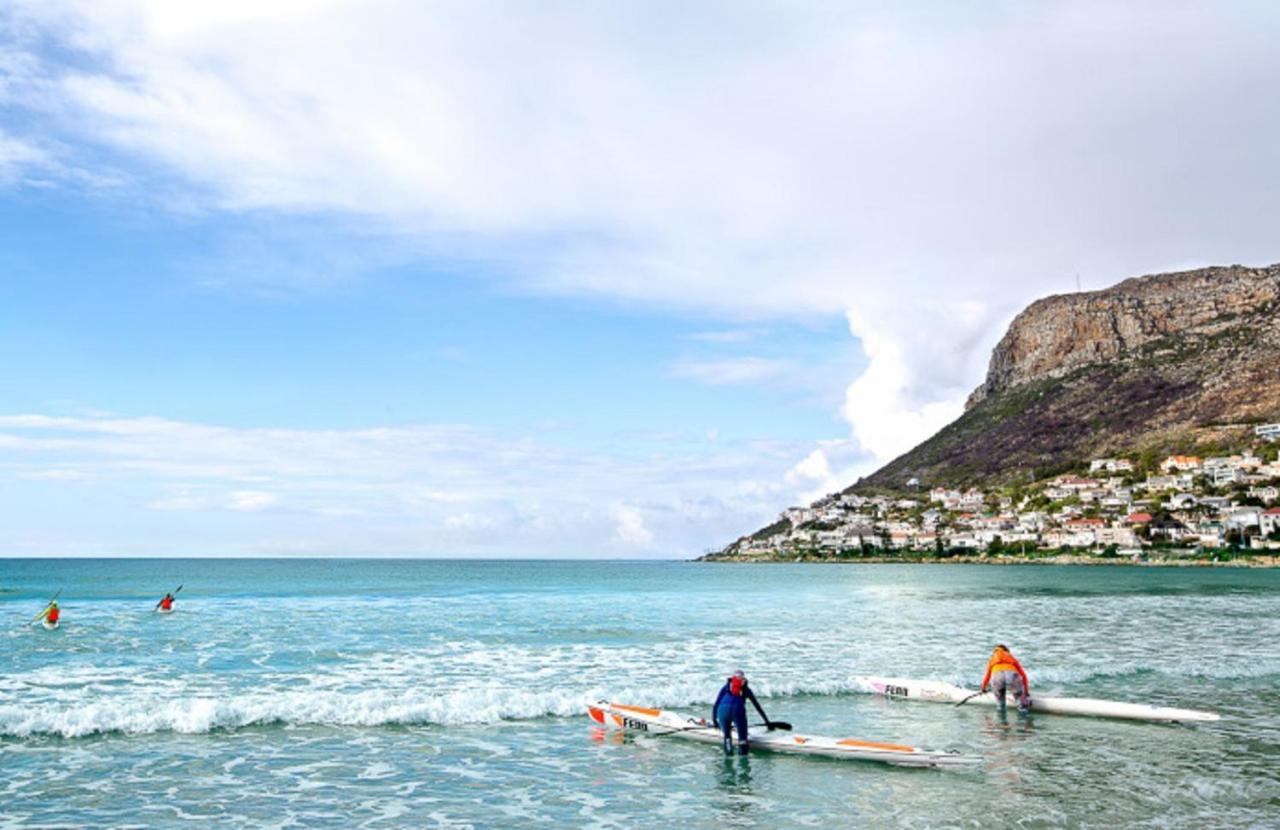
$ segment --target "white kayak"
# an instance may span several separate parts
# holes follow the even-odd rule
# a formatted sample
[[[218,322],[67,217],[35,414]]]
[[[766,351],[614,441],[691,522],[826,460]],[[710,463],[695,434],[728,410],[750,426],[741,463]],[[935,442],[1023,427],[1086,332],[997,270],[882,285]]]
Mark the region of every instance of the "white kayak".
[[[980,757],[952,752],[922,749],[914,746],[870,741],[811,736],[779,731],[768,732],[751,733],[750,746],[753,751],[766,751],[878,762],[901,766],[924,767],[963,767],[982,763]],[[589,716],[600,725],[657,735],[668,735],[721,746],[723,742],[722,732],[705,719],[696,719],[661,709],[637,707],[601,701],[588,708]]]
[[[172,608],[166,609],[160,608],[155,609],[155,613],[160,614],[172,614],[174,609]]]
[[[45,618],[41,623],[43,627],[47,630],[54,630],[58,628],[61,622],[57,621],[51,622]]]
[[[1031,698],[1031,712],[1164,722],[1199,722],[1220,720],[1220,715],[1210,712],[1097,699],[1037,696],[1033,691]],[[956,704],[968,699],[970,704],[996,705],[997,701],[992,693],[977,694],[974,690],[939,681],[864,676],[855,678],[855,684],[864,691],[894,698]],[[1017,706],[1016,701],[1011,695],[1007,703],[1011,707]]]

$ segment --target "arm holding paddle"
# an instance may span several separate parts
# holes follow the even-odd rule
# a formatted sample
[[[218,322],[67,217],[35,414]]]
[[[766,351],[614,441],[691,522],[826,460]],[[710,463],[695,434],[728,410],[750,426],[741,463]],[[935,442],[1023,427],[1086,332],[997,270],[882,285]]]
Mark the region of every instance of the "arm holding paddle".
[[[790,731],[792,726],[788,723],[779,721],[771,721],[748,686],[745,689],[745,694],[761,717],[767,730],[771,731],[776,730]]]
[[[46,605],[43,610],[32,619],[32,623],[41,620],[47,616],[49,612],[53,607],[61,593],[62,589],[60,588],[51,598]]]
[[[996,663],[994,654],[988,661],[987,667],[980,684],[979,691],[969,695],[954,705],[958,709],[970,700],[987,692],[988,685],[990,681],[993,667]]]
[[[157,611],[164,607],[165,610],[172,610],[172,606],[173,600],[177,593],[182,590],[183,584],[180,584],[173,592],[169,593],[158,602],[153,610]]]

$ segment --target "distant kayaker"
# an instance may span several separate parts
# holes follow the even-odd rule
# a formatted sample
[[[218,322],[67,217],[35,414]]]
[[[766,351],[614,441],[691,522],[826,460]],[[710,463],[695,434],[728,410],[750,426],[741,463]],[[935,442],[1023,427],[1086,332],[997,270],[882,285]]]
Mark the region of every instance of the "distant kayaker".
[[[725,752],[729,753],[732,749],[732,728],[736,726],[740,746],[743,752],[747,750],[749,741],[746,707],[746,701],[750,700],[768,728],[770,721],[751,690],[744,673],[738,669],[726,682],[720,691],[713,706],[713,723],[723,731]]]
[[[1005,703],[1006,691],[1013,691],[1018,701],[1019,710],[1026,713],[1030,706],[1029,680],[1023,668],[1005,644],[997,644],[990,657],[980,687],[981,692],[986,692],[989,683],[999,706],[1003,709]]]
[[[54,599],[39,616],[50,626],[55,626],[59,623],[60,613],[58,603]]]
[[[158,602],[157,609],[168,612],[173,610],[174,598],[172,593],[168,593]]]

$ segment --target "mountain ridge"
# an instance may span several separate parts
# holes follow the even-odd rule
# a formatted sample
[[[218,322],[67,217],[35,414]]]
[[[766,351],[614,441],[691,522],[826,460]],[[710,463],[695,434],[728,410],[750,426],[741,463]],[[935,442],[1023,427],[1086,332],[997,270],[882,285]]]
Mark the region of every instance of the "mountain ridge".
[[[1124,452],[1171,451],[1243,438],[1250,425],[1280,416],[1280,264],[1257,268],[1234,265],[1136,277],[1099,291],[1049,296],[1035,301],[1017,315],[993,351],[986,378],[969,398],[964,414],[938,433],[848,489],[901,488],[912,478],[931,485],[995,484],[1040,478],[1093,456]]]

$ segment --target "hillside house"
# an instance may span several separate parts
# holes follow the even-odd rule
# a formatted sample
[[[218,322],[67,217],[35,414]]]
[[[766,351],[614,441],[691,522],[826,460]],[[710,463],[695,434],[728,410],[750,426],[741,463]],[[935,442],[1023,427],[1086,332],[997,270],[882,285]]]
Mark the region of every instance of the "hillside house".
[[[1274,423],[1270,424],[1266,424],[1255,427],[1255,435],[1265,440],[1272,441],[1280,440],[1280,423]]]
[[[1148,526],[1150,534],[1152,538],[1178,542],[1194,536],[1195,532],[1177,519],[1170,517],[1160,517],[1151,521]]]
[[[1238,529],[1242,531],[1252,527],[1261,527],[1261,517],[1264,512],[1260,507],[1245,506],[1232,509],[1224,515],[1228,529]]]
[[[956,490],[951,490],[940,487],[930,491],[929,496],[930,502],[941,504],[944,509],[949,510],[954,510],[960,508],[961,498],[961,493]]]
[[[1037,512],[1020,513],[1017,517],[1016,527],[1021,531],[1028,532],[1039,532],[1047,525],[1047,518],[1043,513]]]
[[[1226,543],[1225,536],[1225,529],[1220,521],[1203,520],[1197,525],[1197,539],[1199,544],[1206,547],[1219,548],[1225,547]]]
[[[1091,473],[1100,471],[1111,472],[1131,472],[1134,467],[1133,462],[1127,459],[1113,458],[1092,459],[1089,469]]]
[[[1054,484],[1065,490],[1074,491],[1091,490],[1099,487],[1101,483],[1097,480],[1090,478],[1086,478],[1068,475],[1059,477]]]
[[[1260,520],[1259,525],[1261,533],[1265,536],[1269,536],[1274,533],[1280,532],[1280,507],[1273,507],[1263,511],[1260,515]]]
[[[1203,464],[1202,458],[1195,456],[1170,455],[1160,465],[1160,469],[1167,474],[1176,471],[1184,472],[1195,471],[1201,471]]]
[[[781,518],[788,520],[796,527],[814,520],[816,516],[815,511],[809,508],[801,507],[790,507],[781,514]]]
[[[1096,542],[1095,532],[1091,529],[1073,530],[1063,528],[1051,530],[1045,533],[1042,538],[1045,545],[1052,548],[1089,548],[1094,546]]]
[[[1095,539],[1097,544],[1105,546],[1115,545],[1119,547],[1136,547],[1140,545],[1140,541],[1133,529],[1128,527],[1121,526],[1119,527],[1106,527],[1095,529]]]
[[[1178,475],[1164,475],[1160,476],[1150,475],[1145,482],[1137,486],[1143,487],[1147,492],[1157,492],[1167,490],[1182,490],[1191,489],[1194,484],[1194,477],[1188,473]]]
[[[1261,487],[1253,487],[1248,490],[1248,495],[1258,499],[1269,505],[1277,500],[1280,496],[1280,488],[1273,486],[1265,486]]]
[[[1231,466],[1219,466],[1206,471],[1206,475],[1215,487],[1223,487],[1244,479],[1245,472],[1242,468]]]
[[[1102,499],[1099,503],[1100,508],[1109,513],[1118,513],[1128,511],[1131,505],[1131,499],[1128,495],[1122,496],[1115,494],[1111,494]]]

